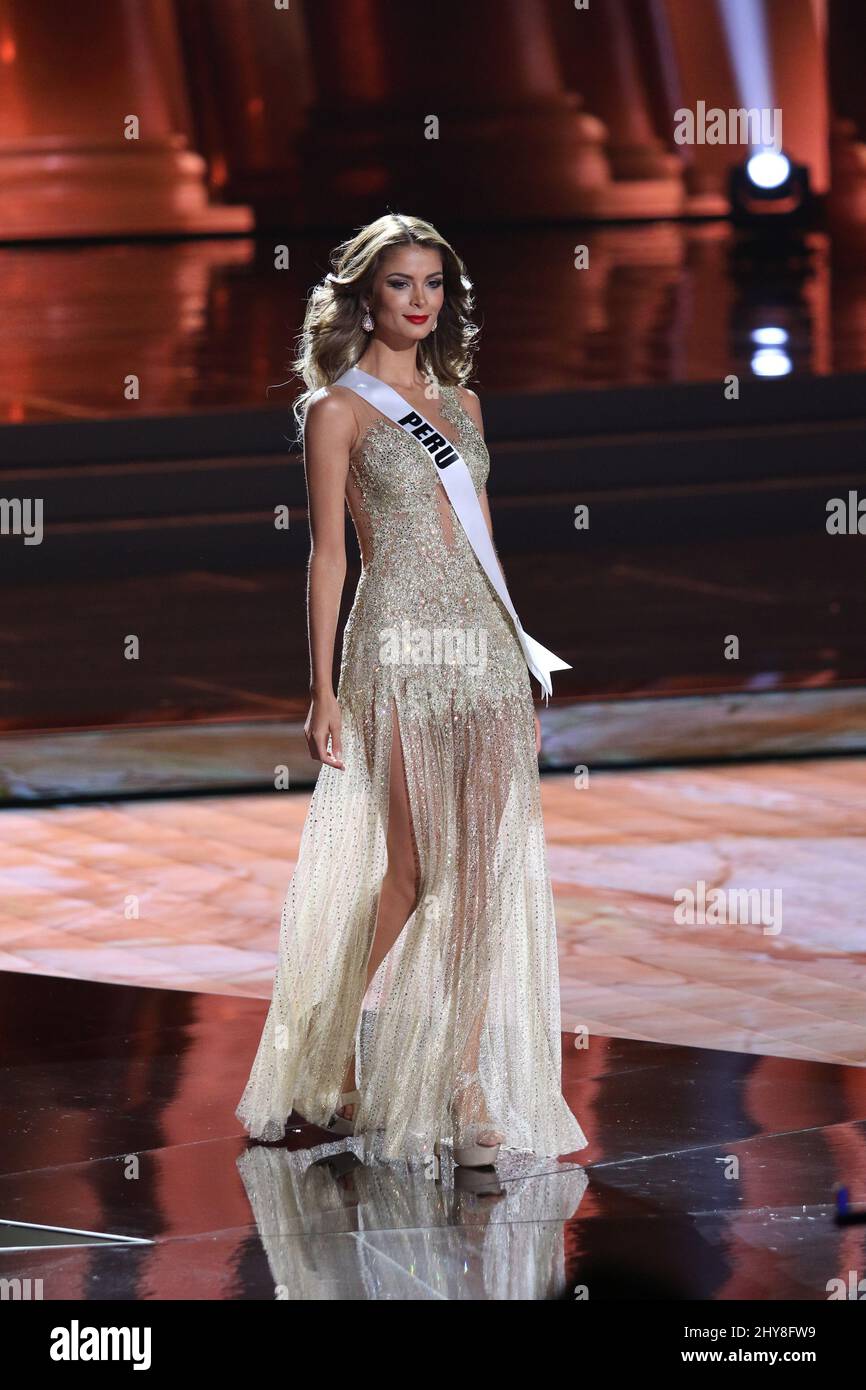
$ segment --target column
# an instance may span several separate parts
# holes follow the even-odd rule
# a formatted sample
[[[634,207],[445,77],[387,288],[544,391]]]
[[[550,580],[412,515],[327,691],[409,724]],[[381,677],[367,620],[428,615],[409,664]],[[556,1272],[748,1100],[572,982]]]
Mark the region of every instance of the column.
[[[249,230],[253,218],[246,207],[210,205],[204,160],[188,146],[190,120],[172,0],[79,0],[0,0],[0,237],[27,238],[123,236],[145,233],[195,234]],[[139,119],[139,139],[127,139],[125,133],[129,116]]]
[[[285,0],[281,6],[264,0],[179,0],[177,12],[189,93],[195,119],[194,144],[207,157],[211,191],[228,201],[253,203],[258,228],[291,224],[301,196],[297,155],[298,136],[304,127],[312,97],[312,77],[303,18],[298,0]]]
[[[580,90],[590,108],[603,120],[608,132],[607,152],[615,180],[633,185],[633,197],[644,217],[677,215],[684,210],[683,162],[672,146],[672,114],[661,137],[655,126],[649,98],[649,68],[655,66],[659,56],[656,46],[646,41],[654,35],[645,15],[637,15],[627,0],[605,0],[583,12],[559,6],[554,12],[562,67],[569,85]]]
[[[316,94],[309,130],[301,145],[302,191],[307,219],[346,226],[392,209],[411,212],[447,226],[453,220],[531,220],[612,214],[619,197],[605,152],[605,127],[564,83],[545,5],[524,0],[444,0],[432,5],[395,5],[387,0],[305,0],[304,9]]]
[[[827,45],[829,97],[831,109],[831,189],[829,204],[831,222],[838,237],[860,241],[866,233],[866,93],[862,69],[863,46],[866,41],[866,15],[863,4],[852,0],[829,0],[827,15]]]

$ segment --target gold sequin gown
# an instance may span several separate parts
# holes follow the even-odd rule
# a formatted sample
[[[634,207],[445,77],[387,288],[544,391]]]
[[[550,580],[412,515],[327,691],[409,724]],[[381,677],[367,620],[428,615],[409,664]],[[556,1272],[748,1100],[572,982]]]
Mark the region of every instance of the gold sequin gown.
[[[321,765],[282,914],[273,997],[237,1116],[254,1139],[279,1140],[292,1109],[312,1124],[328,1125],[354,1047],[360,1100],[355,1125],[372,1157],[428,1160],[435,1142],[472,1143],[485,1128],[504,1133],[504,1148],[554,1156],[574,1152],[589,1142],[561,1094],[560,1002],[554,908],[544,840],[531,679],[512,622],[479,562],[422,445],[351,392],[361,432],[350,461],[347,495],[364,562],[344,636],[338,691],[345,771]],[[418,904],[365,991],[365,976],[385,868],[392,718],[396,710],[421,879]],[[427,413],[457,443],[479,492],[488,477],[490,455],[453,387],[440,386],[439,416],[433,404]]]

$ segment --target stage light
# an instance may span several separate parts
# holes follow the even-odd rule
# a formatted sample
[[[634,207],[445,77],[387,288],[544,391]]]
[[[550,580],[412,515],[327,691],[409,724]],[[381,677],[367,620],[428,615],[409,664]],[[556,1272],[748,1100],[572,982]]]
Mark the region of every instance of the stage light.
[[[787,180],[791,171],[790,160],[782,153],[774,150],[762,149],[751,155],[746,164],[746,171],[749,178],[756,187],[763,190],[779,189]]]
[[[789,338],[788,332],[784,328],[767,326],[753,330],[751,334],[751,340],[760,347],[778,347],[787,343]]]
[[[754,150],[747,159],[732,168],[729,183],[732,219],[737,223],[770,230],[788,224],[801,224],[810,220],[813,210],[813,203],[807,166],[796,163],[781,151],[766,147]]]
[[[793,368],[793,363],[787,353],[776,347],[763,347],[753,354],[750,365],[753,372],[756,376],[767,378],[779,377],[789,374]]]

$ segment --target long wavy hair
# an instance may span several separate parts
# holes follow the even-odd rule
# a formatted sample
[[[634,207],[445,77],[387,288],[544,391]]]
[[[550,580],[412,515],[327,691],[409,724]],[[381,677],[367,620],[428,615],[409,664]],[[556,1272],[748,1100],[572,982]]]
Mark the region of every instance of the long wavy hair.
[[[469,319],[474,304],[473,288],[464,264],[451,246],[431,224],[417,217],[389,213],[367,225],[334,249],[329,259],[332,269],[310,293],[292,370],[307,386],[292,406],[301,439],[309,400],[319,388],[329,385],[359,360],[370,337],[361,326],[364,300],[370,293],[383,256],[390,248],[402,245],[418,245],[437,250],[442,257],[444,298],[435,330],[418,343],[418,365],[426,378],[447,385],[462,385],[470,378],[478,328]]]

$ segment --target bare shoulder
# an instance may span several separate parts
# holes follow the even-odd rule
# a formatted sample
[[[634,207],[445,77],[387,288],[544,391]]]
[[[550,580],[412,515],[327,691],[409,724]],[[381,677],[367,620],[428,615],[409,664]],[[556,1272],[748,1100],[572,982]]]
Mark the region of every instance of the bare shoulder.
[[[483,420],[480,400],[476,392],[467,387],[457,385],[456,389],[461,405],[476,425],[479,431],[483,433]]]
[[[349,388],[334,385],[320,387],[311,397],[307,406],[305,421],[305,430],[311,439],[321,438],[329,441],[352,442],[357,431],[356,418]]]

